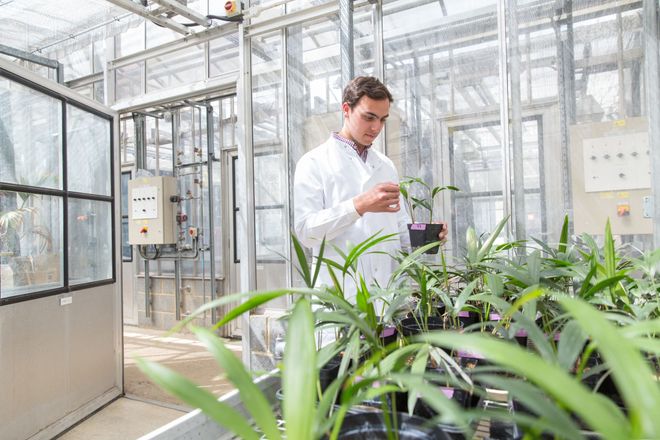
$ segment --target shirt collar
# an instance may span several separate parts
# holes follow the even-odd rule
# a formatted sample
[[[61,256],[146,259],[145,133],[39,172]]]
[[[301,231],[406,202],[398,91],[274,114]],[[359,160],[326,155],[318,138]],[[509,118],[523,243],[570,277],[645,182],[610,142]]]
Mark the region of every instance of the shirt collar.
[[[364,146],[364,148],[361,153],[359,148],[355,142],[342,136],[336,132],[332,133],[333,138],[342,143],[352,148],[356,152],[363,162],[366,162],[368,155],[368,150],[371,148],[372,144]]]

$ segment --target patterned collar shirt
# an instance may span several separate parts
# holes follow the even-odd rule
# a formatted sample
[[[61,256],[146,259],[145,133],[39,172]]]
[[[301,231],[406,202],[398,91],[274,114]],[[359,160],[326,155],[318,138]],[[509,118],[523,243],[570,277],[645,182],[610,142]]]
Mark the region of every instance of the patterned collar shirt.
[[[342,143],[346,145],[351,147],[362,160],[364,163],[367,160],[368,152],[372,145],[367,145],[363,148],[361,153],[357,144],[353,141],[342,136],[336,132],[332,133],[333,138]]]

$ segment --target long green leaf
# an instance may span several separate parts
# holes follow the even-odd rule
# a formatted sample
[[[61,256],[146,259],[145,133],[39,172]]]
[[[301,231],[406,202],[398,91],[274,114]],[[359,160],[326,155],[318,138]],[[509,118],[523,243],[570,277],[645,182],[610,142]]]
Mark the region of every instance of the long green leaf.
[[[286,331],[286,347],[284,355],[284,369],[282,378],[284,398],[283,409],[288,439],[311,439],[314,431],[316,396],[315,390],[318,373],[316,366],[316,351],[313,315],[309,301],[305,298],[301,298],[296,303]]]
[[[578,381],[555,365],[549,364],[543,359],[524,350],[514,344],[509,343],[484,335],[451,333],[453,332],[431,332],[426,335],[422,335],[418,339],[431,343],[455,349],[466,350],[484,355],[486,359],[496,364],[504,366],[511,371],[526,378],[540,387],[548,394],[573,411],[593,429],[610,439],[619,439],[630,438],[630,428],[621,412],[602,396],[593,393]]]
[[[502,230],[505,226],[509,219],[509,216],[505,216],[498,224],[495,229],[490,235],[484,244],[482,245],[477,254],[477,262],[481,262],[489,254],[491,249],[494,242],[499,236]]]
[[[605,277],[614,277],[616,274],[616,253],[609,218],[607,219],[605,233],[604,255]]]
[[[598,350],[604,358],[611,370],[613,378],[629,411],[629,418],[632,423],[632,436],[625,438],[660,438],[660,389],[657,382],[653,379],[651,370],[638,351],[634,349],[631,345],[601,313],[585,302],[566,297],[559,300],[562,305],[576,320],[585,331],[591,336],[598,346]]]
[[[225,347],[218,337],[206,329],[193,327],[192,330],[199,340],[204,344],[207,349],[215,358],[217,362],[226,374],[228,379],[239,391],[243,405],[252,416],[253,419],[263,432],[267,438],[276,440],[281,438],[277,423],[276,417],[270,404],[257,385],[255,385],[251,376],[246,370],[243,364],[233,352]]]
[[[580,328],[578,323],[573,320],[570,321],[563,327],[557,349],[557,355],[560,366],[566,371],[570,371],[575,364],[576,359],[582,352],[588,338],[585,332]]]
[[[326,242],[325,239],[321,242],[318,255],[316,257],[316,261],[315,268],[310,287],[315,287],[321,267],[323,262],[323,258],[325,247]]]
[[[576,424],[566,412],[560,409],[547,398],[540,389],[525,381],[503,377],[501,376],[478,374],[476,378],[481,382],[498,389],[507,390],[512,398],[521,403],[535,415],[533,423],[538,426],[540,421],[546,422],[542,428],[544,431],[551,432],[564,438],[573,440],[584,438]]]
[[[219,424],[230,430],[243,439],[250,440],[258,440],[258,436],[250,424],[243,415],[231,406],[217,400],[215,396],[207,391],[200,388],[195,384],[179,374],[159,364],[138,358],[136,359],[138,367],[159,386],[193,407],[198,408]]]
[[[303,248],[296,236],[292,231],[291,235],[291,239],[298,259],[298,264],[297,269],[304,281],[307,287],[313,288],[313,284],[310,275],[310,270],[306,256]],[[325,243],[325,240],[322,241]]]
[[[567,250],[568,241],[568,237],[569,223],[568,215],[565,215],[560,235],[558,247],[558,253],[565,254]]]
[[[292,293],[292,289],[283,289],[281,290],[273,291],[264,293],[251,297],[231,310],[219,321],[214,325],[214,329],[217,329],[236,318],[244,313],[272,300],[287,294]]]

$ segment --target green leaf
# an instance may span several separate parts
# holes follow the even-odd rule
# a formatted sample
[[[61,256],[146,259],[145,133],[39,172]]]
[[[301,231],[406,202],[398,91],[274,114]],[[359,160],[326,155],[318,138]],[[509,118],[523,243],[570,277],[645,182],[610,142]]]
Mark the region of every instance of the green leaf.
[[[604,252],[605,268],[605,277],[612,277],[616,275],[616,254],[609,218],[606,223],[605,236]]]
[[[585,302],[575,299],[566,297],[559,300],[561,304],[576,320],[597,344],[598,350],[605,360],[611,371],[613,379],[619,390],[629,412],[629,419],[632,424],[632,435],[624,438],[660,438],[660,389],[648,364],[633,347],[601,313]]]
[[[543,359],[513,344],[484,335],[474,334],[462,334],[450,332],[431,332],[426,335],[421,335],[417,339],[458,350],[466,350],[482,354],[487,359],[496,364],[504,366],[507,370],[524,377],[537,385],[563,405],[573,411],[593,429],[602,434],[609,439],[618,439],[631,438],[628,425],[622,413],[603,396],[593,393],[578,381],[555,365],[549,364]]]
[[[282,289],[259,294],[256,295],[248,299],[228,312],[219,322],[215,324],[213,328],[217,329],[236,318],[244,313],[257,307],[274,299],[293,292],[293,289]]]
[[[313,315],[309,301],[305,298],[301,298],[296,303],[286,331],[286,347],[284,355],[284,368],[282,376],[284,398],[283,409],[288,439],[309,439],[313,438],[316,400],[316,394],[315,390],[318,373],[316,369],[316,351]]]
[[[601,280],[596,284],[590,287],[582,296],[583,299],[588,299],[592,298],[595,294],[611,287],[619,283],[623,279],[627,277],[627,275],[615,275],[615,276]]]
[[[578,323],[574,321],[569,321],[562,329],[557,349],[557,356],[559,364],[565,371],[569,371],[573,368],[578,357],[583,351],[585,344],[588,340],[586,333],[582,330]]]
[[[568,215],[565,215],[560,235],[558,249],[558,253],[565,254],[567,249],[568,239],[569,222]]]
[[[297,256],[298,261],[298,265],[297,269],[304,281],[307,287],[312,288],[313,284],[310,275],[310,271],[307,259],[304,251],[302,246],[294,233],[292,231],[291,235],[291,239]],[[322,245],[326,242],[323,240]]]
[[[509,216],[505,216],[498,224],[495,229],[490,235],[486,241],[479,250],[477,256],[477,262],[481,262],[490,252],[491,249],[494,242],[498,237],[502,230],[505,226],[509,219]]]
[[[512,398],[521,403],[530,411],[535,414],[534,425],[538,425],[542,418],[544,422],[543,430],[567,439],[579,439],[584,438],[580,432],[578,427],[568,414],[562,410],[550,401],[541,390],[527,382],[495,375],[480,374],[476,377],[482,382],[498,389],[507,390]]]
[[[325,242],[325,238],[321,243],[318,254],[316,257],[316,263],[313,277],[311,283],[310,287],[314,287],[318,278],[323,261],[323,258],[326,240]]]
[[[277,423],[276,417],[270,404],[257,385],[255,385],[251,376],[246,370],[242,362],[231,350],[227,349],[218,337],[208,330],[201,328],[192,327],[191,329],[198,339],[204,344],[207,349],[215,358],[220,367],[223,369],[228,379],[239,391],[242,402],[247,411],[251,414],[253,419],[263,432],[268,439],[279,439],[281,438]]]
[[[258,440],[259,436],[255,432],[253,428],[243,415],[231,406],[217,400],[214,395],[200,388],[195,384],[184,377],[166,367],[153,362],[138,358],[136,361],[139,368],[143,372],[157,384],[171,394],[177,397],[192,407],[200,409],[218,424],[227,428],[243,439],[252,440]]]

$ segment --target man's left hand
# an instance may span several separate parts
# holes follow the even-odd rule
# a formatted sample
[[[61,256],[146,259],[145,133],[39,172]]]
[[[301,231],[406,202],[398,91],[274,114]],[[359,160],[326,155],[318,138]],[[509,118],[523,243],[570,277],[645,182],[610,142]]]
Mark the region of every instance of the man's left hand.
[[[446,239],[448,235],[448,226],[447,222],[435,222],[441,224],[442,224],[442,228],[438,236],[439,241],[444,242]]]

